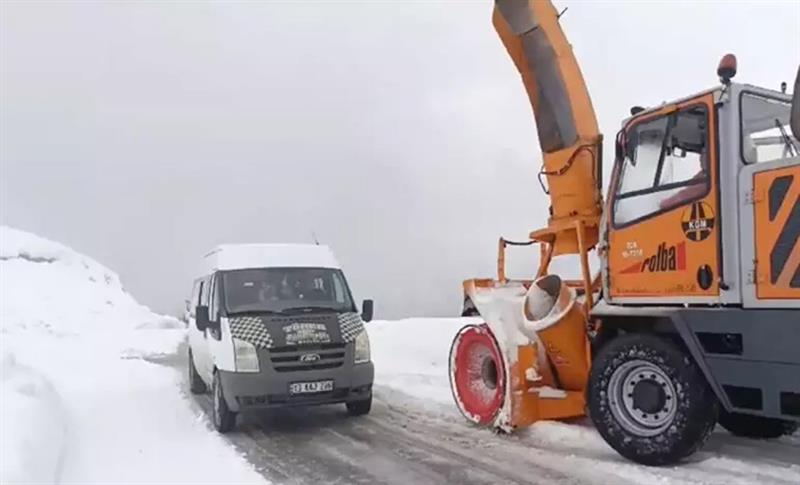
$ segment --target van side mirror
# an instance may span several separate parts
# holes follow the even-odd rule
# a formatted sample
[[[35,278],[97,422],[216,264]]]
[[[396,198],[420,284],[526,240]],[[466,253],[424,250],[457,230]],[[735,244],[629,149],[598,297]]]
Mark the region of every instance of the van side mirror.
[[[364,299],[362,305],[362,311],[361,318],[366,322],[370,322],[373,318],[374,304],[373,300],[369,299]]]
[[[209,315],[208,306],[198,305],[195,310],[195,321],[196,327],[200,332],[205,331],[205,329],[209,327]]]

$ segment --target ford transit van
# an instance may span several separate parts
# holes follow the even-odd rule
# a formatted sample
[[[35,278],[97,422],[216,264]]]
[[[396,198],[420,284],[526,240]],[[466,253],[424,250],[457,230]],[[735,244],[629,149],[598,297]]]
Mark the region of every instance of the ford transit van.
[[[237,412],[274,407],[344,403],[351,415],[367,414],[371,407],[374,370],[370,358],[370,345],[363,323],[372,319],[373,305],[371,300],[364,300],[360,314],[356,308],[344,274],[329,248],[322,245],[280,244],[220,245],[204,257],[201,271],[194,283],[188,310],[189,342],[188,368],[191,393],[211,392],[213,404],[213,424],[218,431],[225,432],[233,429]]]

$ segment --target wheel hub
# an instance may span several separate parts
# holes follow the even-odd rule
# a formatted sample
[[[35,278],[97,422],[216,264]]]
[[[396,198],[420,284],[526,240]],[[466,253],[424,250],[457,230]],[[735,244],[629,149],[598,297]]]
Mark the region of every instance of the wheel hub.
[[[645,413],[652,414],[664,409],[666,402],[666,394],[661,386],[653,380],[642,380],[634,383],[633,394],[633,407]]]
[[[638,436],[648,437],[659,434],[668,428],[674,418],[677,408],[676,390],[673,382],[661,368],[652,363],[642,360],[632,360],[624,363],[615,370],[609,380],[608,391],[610,408],[617,422],[627,431]]]

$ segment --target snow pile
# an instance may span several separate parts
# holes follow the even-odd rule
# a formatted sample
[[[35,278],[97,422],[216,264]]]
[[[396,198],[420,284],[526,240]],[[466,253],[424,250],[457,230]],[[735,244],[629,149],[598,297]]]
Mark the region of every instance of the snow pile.
[[[2,407],[0,483],[118,483],[209,482],[264,483],[262,478],[216,434],[211,431],[183,394],[179,374],[153,361],[174,356],[185,337],[184,324],[173,318],[154,314],[124,290],[116,273],[64,246],[15,229],[0,226],[0,336],[2,340]]]
[[[0,442],[0,483],[50,483],[59,472],[64,441],[65,426],[60,399],[48,380],[32,369],[18,364],[12,354],[4,352],[2,356],[2,374],[0,378],[0,394],[2,401],[0,408],[0,422],[2,426],[2,438]]]

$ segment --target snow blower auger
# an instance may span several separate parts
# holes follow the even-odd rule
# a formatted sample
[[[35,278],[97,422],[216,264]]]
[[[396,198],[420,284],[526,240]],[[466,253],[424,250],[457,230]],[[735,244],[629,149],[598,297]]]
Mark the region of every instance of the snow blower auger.
[[[465,294],[474,309],[484,318],[485,324],[464,326],[455,337],[450,352],[450,374],[451,386],[458,409],[471,422],[505,431],[529,425],[539,420],[564,419],[583,416],[585,412],[585,393],[591,361],[585,307],[578,299],[574,281],[564,281],[556,275],[545,275],[532,281],[486,280],[469,280],[464,282]]]
[[[543,159],[538,181],[552,202],[546,228],[532,232],[524,243],[500,240],[496,279],[465,280],[463,315],[479,315],[485,323],[464,327],[456,336],[450,351],[450,381],[457,406],[470,422],[507,431],[545,419],[567,419],[588,413],[600,436],[622,456],[647,466],[676,463],[700,449],[717,423],[735,435],[770,438],[797,431],[800,421],[800,211],[800,67],[793,94],[732,82],[737,69],[735,56],[725,55],[717,68],[718,86],[653,108],[633,107],[617,135],[607,205],[602,201],[602,140],[586,86],[572,51],[558,23],[560,15],[548,0],[496,0],[492,23],[521,76],[533,110]],[[505,274],[506,246],[540,244],[539,268],[532,280],[509,280]],[[547,273],[553,257],[562,256],[578,257],[581,279],[569,281]],[[592,278],[587,254],[594,249],[600,264],[598,275]]]

